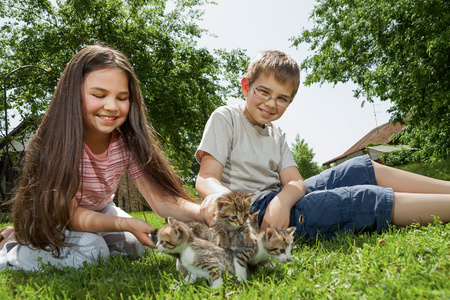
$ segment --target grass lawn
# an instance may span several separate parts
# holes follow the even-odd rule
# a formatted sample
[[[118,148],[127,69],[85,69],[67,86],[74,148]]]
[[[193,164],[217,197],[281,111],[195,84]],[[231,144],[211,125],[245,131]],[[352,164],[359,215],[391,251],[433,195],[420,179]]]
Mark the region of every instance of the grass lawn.
[[[100,261],[97,266],[88,265],[78,270],[67,268],[60,270],[53,267],[44,267],[42,272],[0,271],[0,299],[199,299],[306,299],[311,298],[328,299],[450,299],[450,224],[443,224],[437,220],[432,224],[424,227],[414,226],[403,228],[392,226],[389,231],[379,235],[373,233],[353,234],[344,234],[332,240],[299,240],[294,248],[292,261],[283,265],[279,265],[274,269],[260,268],[249,276],[249,280],[242,285],[228,277],[220,290],[212,290],[205,279],[199,279],[195,285],[180,285],[180,275],[175,268],[175,261],[172,257],[153,251],[141,259],[133,260],[122,257],[114,257],[107,261]],[[146,212],[144,217],[143,213],[132,214],[136,217],[146,219],[153,227],[162,227],[163,219],[150,212]],[[445,169],[444,176],[448,176],[449,169]]]

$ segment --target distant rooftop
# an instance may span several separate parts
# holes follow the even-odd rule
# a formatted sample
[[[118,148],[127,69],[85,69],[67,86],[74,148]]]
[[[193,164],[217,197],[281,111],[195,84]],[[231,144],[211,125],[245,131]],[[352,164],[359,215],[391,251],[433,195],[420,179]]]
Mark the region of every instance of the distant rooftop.
[[[367,144],[376,143],[390,144],[394,135],[398,134],[405,126],[397,122],[394,126],[389,122],[375,128],[368,133],[355,144],[351,147],[345,152],[341,155],[330,160],[322,164],[325,165],[329,165],[337,161],[353,154],[359,151],[364,151]]]

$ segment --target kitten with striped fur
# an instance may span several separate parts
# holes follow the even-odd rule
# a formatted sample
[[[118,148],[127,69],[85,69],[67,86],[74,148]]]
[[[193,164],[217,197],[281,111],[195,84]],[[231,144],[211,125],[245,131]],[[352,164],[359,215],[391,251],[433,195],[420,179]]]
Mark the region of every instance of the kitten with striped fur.
[[[240,241],[245,247],[255,246],[255,239],[252,235],[252,231],[250,230],[248,221],[251,211],[251,200],[253,196],[252,194],[248,194],[232,191],[223,195],[217,199],[217,209],[213,220],[214,224],[211,228],[205,222],[191,221],[186,223],[192,228],[194,234],[199,237],[216,243],[219,246],[226,249],[229,249],[231,244],[234,244],[233,240],[230,238],[230,234],[237,232],[241,233],[242,238]],[[234,257],[234,269],[238,280],[247,280],[247,269],[239,264],[237,259]]]
[[[189,277],[191,284],[198,277],[210,277],[213,288],[222,285],[221,276],[225,270],[240,280],[247,280],[247,264],[258,265],[262,262],[268,262],[271,258],[281,263],[290,261],[294,235],[295,227],[284,229],[270,228],[263,230],[258,230],[258,213],[253,214],[249,219],[251,195],[237,192],[231,192],[218,199],[218,212],[215,217],[215,225],[211,228],[204,222],[193,221],[183,222],[170,219],[171,229],[166,224],[160,231],[158,245],[158,250],[169,254],[177,258],[177,268],[185,275]],[[173,225],[179,226],[176,230]]]
[[[246,269],[248,265],[260,265],[261,263],[268,264],[271,258],[281,263],[285,263],[291,260],[291,253],[294,240],[294,236],[296,228],[292,227],[285,229],[276,228],[272,227],[260,230],[258,226],[258,211],[252,215],[247,229],[248,233],[240,232],[230,232],[230,239],[231,243],[230,248],[233,252],[234,258],[234,266],[237,273],[239,270]],[[252,239],[251,243],[245,242]]]
[[[227,272],[232,275],[235,275],[233,260],[233,254],[231,250],[217,246],[215,243],[196,237],[189,226],[182,222],[169,217],[168,223],[161,228],[158,233],[158,241],[155,246],[161,252],[170,254],[174,256],[179,256],[179,260],[186,271],[190,283],[194,283],[197,278],[204,277],[210,279],[212,288],[218,288],[223,284],[223,280],[222,276]]]

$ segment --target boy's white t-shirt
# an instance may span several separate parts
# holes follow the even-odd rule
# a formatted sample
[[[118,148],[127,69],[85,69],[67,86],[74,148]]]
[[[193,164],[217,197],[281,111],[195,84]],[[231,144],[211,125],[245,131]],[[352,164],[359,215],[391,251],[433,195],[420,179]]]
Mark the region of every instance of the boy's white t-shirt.
[[[255,193],[254,201],[270,192],[279,190],[281,186],[279,172],[284,169],[296,165],[287,143],[285,133],[276,125],[269,123],[263,128],[253,125],[245,116],[243,112],[244,104],[230,106],[223,106],[216,109],[210,117],[205,127],[202,140],[196,153],[196,159],[200,163],[205,151],[210,154],[224,166],[221,182],[224,186],[233,191],[239,191],[245,193]]]

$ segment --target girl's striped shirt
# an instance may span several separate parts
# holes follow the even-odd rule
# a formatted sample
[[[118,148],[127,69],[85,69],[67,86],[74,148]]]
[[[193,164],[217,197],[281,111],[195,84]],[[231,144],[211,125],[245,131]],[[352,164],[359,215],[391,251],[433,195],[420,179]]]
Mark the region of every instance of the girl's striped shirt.
[[[115,193],[118,187],[121,175],[127,171],[132,180],[144,175],[144,171],[136,162],[133,158],[131,153],[128,149],[122,137],[114,132],[111,139],[106,158],[98,158],[93,154],[86,144],[84,144],[83,155],[80,165],[80,173],[82,177],[80,181],[80,186],[76,195],[77,202],[83,208],[95,211],[99,211],[114,199]]]

